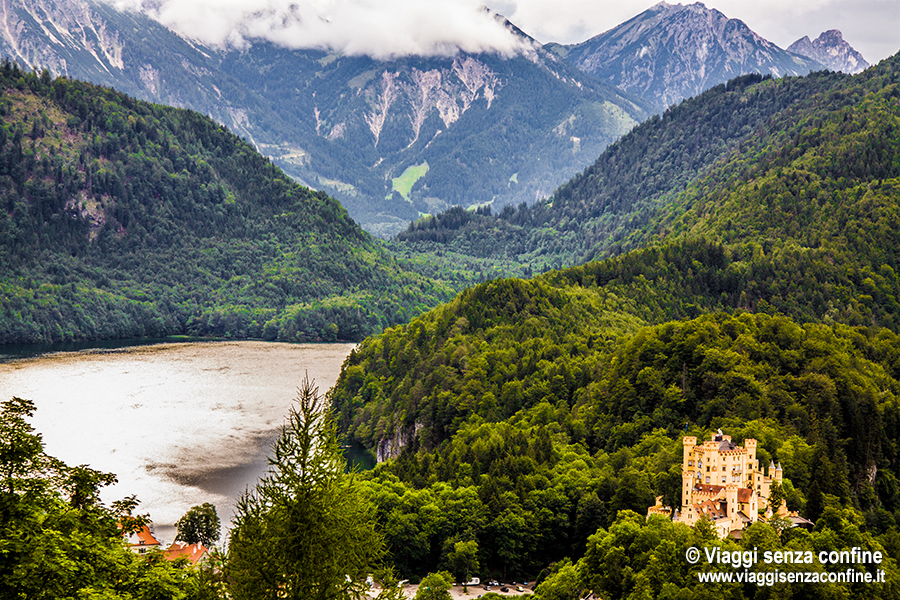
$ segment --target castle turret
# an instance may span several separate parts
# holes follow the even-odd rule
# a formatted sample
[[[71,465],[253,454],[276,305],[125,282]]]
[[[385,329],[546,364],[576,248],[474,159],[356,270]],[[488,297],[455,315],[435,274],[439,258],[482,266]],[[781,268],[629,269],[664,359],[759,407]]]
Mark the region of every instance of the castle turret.
[[[738,510],[738,490],[739,486],[736,484],[728,484],[725,490],[727,513],[727,517],[734,517]]]
[[[693,457],[694,447],[696,446],[697,438],[693,436],[687,436],[683,438],[683,466],[682,464],[683,471],[693,467],[692,461]]]
[[[783,482],[783,470],[780,462],[779,462],[775,470],[775,480],[779,482]]]
[[[757,441],[754,439],[746,439],[744,445],[747,452],[748,458],[748,463],[751,467],[751,468],[755,467],[757,445]]]
[[[692,504],[692,500],[694,483],[694,470],[683,470],[682,477],[683,482],[682,485],[682,507],[685,508]]]

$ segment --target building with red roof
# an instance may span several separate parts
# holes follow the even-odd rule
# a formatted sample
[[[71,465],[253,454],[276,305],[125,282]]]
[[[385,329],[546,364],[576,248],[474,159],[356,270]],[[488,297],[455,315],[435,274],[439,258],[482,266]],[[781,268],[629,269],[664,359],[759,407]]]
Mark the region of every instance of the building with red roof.
[[[152,549],[159,549],[161,546],[160,542],[156,539],[149,525],[144,525],[141,530],[123,536],[131,551],[138,554],[144,554]]]
[[[192,544],[188,544],[182,541],[175,541],[168,549],[164,551],[164,555],[167,560],[173,561],[182,558],[187,559],[193,567],[200,563],[207,558],[209,551],[203,544],[199,542]]]

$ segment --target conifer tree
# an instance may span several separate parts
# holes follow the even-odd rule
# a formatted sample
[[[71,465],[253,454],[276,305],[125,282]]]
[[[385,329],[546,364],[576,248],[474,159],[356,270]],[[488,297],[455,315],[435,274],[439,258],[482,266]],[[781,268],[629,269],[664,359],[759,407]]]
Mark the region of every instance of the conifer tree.
[[[376,529],[371,507],[360,495],[354,474],[345,472],[345,461],[340,450],[334,416],[312,381],[305,377],[285,425],[274,445],[268,473],[251,492],[246,492],[239,501],[229,544],[229,573],[234,599],[298,598],[327,600],[359,597],[366,586],[366,577],[375,571],[384,553],[382,536]]]

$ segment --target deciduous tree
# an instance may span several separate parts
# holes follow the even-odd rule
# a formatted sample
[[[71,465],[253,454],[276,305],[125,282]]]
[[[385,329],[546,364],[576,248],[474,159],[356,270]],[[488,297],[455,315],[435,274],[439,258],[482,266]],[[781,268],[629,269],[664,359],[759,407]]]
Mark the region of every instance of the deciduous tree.
[[[199,542],[208,547],[212,546],[220,537],[220,520],[217,514],[215,506],[209,503],[205,503],[199,506],[193,506],[176,524],[177,532],[177,539],[190,544]]]

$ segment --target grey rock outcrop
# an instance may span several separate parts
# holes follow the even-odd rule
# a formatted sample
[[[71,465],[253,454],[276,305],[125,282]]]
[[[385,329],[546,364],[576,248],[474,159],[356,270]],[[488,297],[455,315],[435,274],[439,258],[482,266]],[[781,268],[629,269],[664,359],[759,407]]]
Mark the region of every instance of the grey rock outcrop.
[[[862,71],[870,66],[861,53],[854,49],[843,37],[841,31],[834,29],[824,32],[812,42],[807,35],[793,43],[787,48],[788,51],[814,60],[831,70],[854,74]]]

